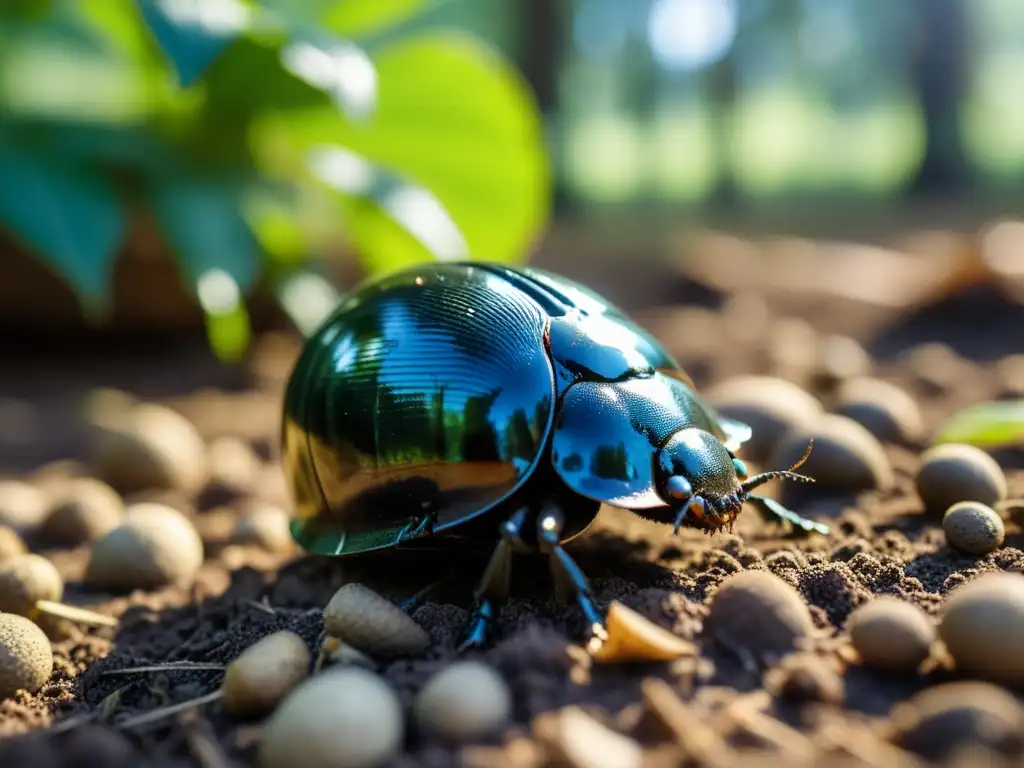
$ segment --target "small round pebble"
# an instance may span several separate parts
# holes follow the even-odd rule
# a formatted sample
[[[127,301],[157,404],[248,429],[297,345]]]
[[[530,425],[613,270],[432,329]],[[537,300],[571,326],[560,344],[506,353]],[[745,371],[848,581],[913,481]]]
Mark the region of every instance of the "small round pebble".
[[[272,553],[286,553],[293,549],[294,542],[291,534],[289,515],[282,509],[272,505],[261,505],[251,509],[238,519],[232,539],[233,543],[245,546],[255,546]]]
[[[1024,683],[1024,655],[1020,651],[1020,638],[1024,636],[1024,575],[1008,572],[983,573],[983,574],[955,589],[949,595],[940,615],[939,634],[960,672],[999,684],[1016,685]]]
[[[882,595],[855,609],[849,617],[847,626],[853,645],[865,666],[876,669],[897,672],[914,672],[928,656],[937,635],[935,623],[926,613],[914,604],[889,595]]]
[[[401,749],[405,730],[402,706],[397,695],[390,685],[373,673],[358,667],[330,668],[304,682],[289,694],[265,724],[259,761],[263,768],[375,768],[390,761]]]
[[[924,433],[924,425],[921,413],[916,401],[903,389],[887,381],[871,378],[857,378],[844,383],[838,391],[836,413],[852,419],[866,428],[881,441],[902,444],[912,444],[920,441]]]
[[[107,484],[93,478],[76,478],[68,481],[56,498],[42,529],[42,534],[47,541],[64,546],[75,546],[101,538],[121,522],[124,510],[124,504],[119,494]]]
[[[766,466],[767,469],[785,469],[800,459],[812,438],[815,442],[810,457],[797,471],[813,478],[817,487],[839,491],[853,492],[872,489],[888,490],[893,486],[895,479],[893,469],[883,447],[876,437],[861,425],[849,418],[835,414],[825,414],[812,425],[794,430],[780,443]]]
[[[284,697],[308,676],[311,662],[311,654],[303,639],[291,631],[279,631],[262,638],[244,651],[228,666],[222,685],[224,708],[232,714],[251,716],[265,714],[273,710]]]
[[[1005,528],[1002,519],[992,508],[979,502],[965,501],[952,505],[943,516],[942,525],[947,541],[951,547],[968,554],[981,556],[1000,548],[1004,542]]]
[[[780,578],[766,571],[746,570],[729,575],[720,585],[711,600],[709,612],[704,625],[704,632],[719,642],[734,649],[744,649],[754,657],[764,659],[782,656],[795,649],[801,640],[810,636],[814,630],[814,624],[806,602],[794,588]]]
[[[221,437],[211,443],[207,452],[207,476],[200,500],[200,506],[206,508],[227,504],[240,497],[250,494],[255,488],[260,478],[262,467],[262,463],[247,441],[234,437]]]
[[[965,444],[950,443],[935,446],[924,453],[914,479],[916,490],[926,509],[934,514],[942,514],[953,505],[962,501],[976,501],[991,506],[1007,497],[1007,481],[1001,468],[991,456],[977,447]]]
[[[999,397],[1006,399],[1024,398],[1024,354],[1019,353],[1002,358],[997,365],[996,371],[999,382]]]
[[[195,426],[183,416],[168,408],[154,404],[144,404],[132,408],[117,424],[116,428],[107,428],[100,440],[97,451],[97,469],[101,478],[123,494],[152,489],[177,489],[191,492],[198,489],[205,477],[205,445]]]
[[[0,524],[9,527],[22,536],[33,533],[44,522],[49,506],[49,501],[45,493],[38,488],[20,480],[0,480]]]
[[[824,411],[819,401],[796,384],[779,378],[764,376],[742,376],[729,379],[709,388],[704,392],[705,400],[723,415],[740,421],[751,427],[753,434],[751,438],[743,447],[743,455],[753,461],[763,462],[788,431],[813,424]]]
[[[0,565],[12,558],[27,552],[27,548],[20,536],[12,529],[5,525],[0,525]]]
[[[928,342],[915,347],[903,355],[902,362],[917,380],[918,384],[931,394],[938,394],[955,387],[958,379],[964,368],[965,362],[950,346],[937,342]]]
[[[471,742],[495,733],[510,720],[512,706],[511,693],[503,677],[488,665],[473,661],[452,663],[429,679],[416,698],[414,709],[417,724],[423,731],[457,742]]]
[[[0,613],[0,700],[11,698],[21,689],[35,694],[50,678],[53,668],[53,660],[51,644],[43,631],[35,624],[23,616],[7,613]]]
[[[59,602],[63,595],[64,583],[54,564],[38,554],[28,553],[10,559],[0,567],[0,612],[30,616],[40,600]]]
[[[1021,746],[1022,729],[1024,725],[1024,711],[1012,694],[994,685],[978,682],[965,681],[944,684],[927,688],[910,699],[897,705],[890,716],[890,738],[897,746],[917,754],[935,764],[947,757],[959,746],[986,746],[1007,754],[1017,751]]]
[[[817,367],[814,378],[817,384],[826,388],[831,388],[853,379],[869,375],[873,367],[872,360],[861,344],[851,337],[840,335],[830,335],[822,339],[818,352]]]
[[[204,560],[203,542],[192,523],[177,509],[154,503],[141,503],[127,508],[124,522],[94,543],[85,578],[86,582],[111,590],[155,589],[170,585],[191,586]]]

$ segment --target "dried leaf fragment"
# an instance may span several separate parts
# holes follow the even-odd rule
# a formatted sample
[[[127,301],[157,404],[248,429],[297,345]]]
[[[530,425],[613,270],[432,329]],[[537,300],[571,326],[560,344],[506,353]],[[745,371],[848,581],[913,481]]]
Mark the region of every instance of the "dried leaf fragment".
[[[606,620],[607,639],[592,655],[595,661],[607,663],[671,661],[684,656],[697,655],[696,646],[652,622],[615,600],[609,608]]]

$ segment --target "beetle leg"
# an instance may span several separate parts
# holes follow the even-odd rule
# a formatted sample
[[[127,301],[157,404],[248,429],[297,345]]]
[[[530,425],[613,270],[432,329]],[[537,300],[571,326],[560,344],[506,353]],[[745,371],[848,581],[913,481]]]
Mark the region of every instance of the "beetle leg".
[[[537,540],[540,551],[549,556],[553,573],[556,579],[560,578],[567,582],[580,609],[588,623],[587,636],[587,645],[589,650],[594,651],[608,638],[602,617],[593,602],[590,586],[586,576],[572,558],[561,545],[561,534],[564,524],[564,516],[556,506],[548,504],[542,509],[537,520]]]
[[[765,521],[774,522],[781,520],[788,522],[805,533],[815,532],[827,535],[830,531],[829,527],[823,524],[803,518],[773,499],[751,493],[746,500],[753,504]]]
[[[502,537],[490,559],[476,591],[474,608],[463,632],[463,638],[459,645],[459,651],[483,647],[487,644],[493,623],[496,619],[501,604],[508,599],[512,558],[516,550],[525,548],[521,536],[521,529],[528,513],[528,508],[522,508],[515,513],[503,524],[500,532]]]

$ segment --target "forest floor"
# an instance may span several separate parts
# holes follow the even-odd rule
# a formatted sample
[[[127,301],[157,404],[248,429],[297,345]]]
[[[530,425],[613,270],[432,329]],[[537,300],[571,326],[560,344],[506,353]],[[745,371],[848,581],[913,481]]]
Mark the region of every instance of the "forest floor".
[[[896,478],[890,489],[842,493],[816,488],[795,510],[831,525],[829,535],[795,536],[747,511],[730,534],[680,533],[607,507],[591,531],[570,546],[603,609],[615,599],[699,646],[700,656],[661,664],[587,665],[573,649],[582,623],[576,610],[553,599],[543,564],[517,571],[514,597],[500,616],[498,644],[479,655],[501,673],[513,694],[513,720],[502,733],[474,745],[452,745],[409,731],[404,749],[387,766],[611,765],[596,736],[589,748],[552,747],[552,718],[566,707],[579,707],[597,722],[641,745],[645,765],[716,764],[914,765],[915,756],[892,745],[890,713],[919,691],[960,678],[941,662],[907,676],[867,670],[840,643],[850,612],[879,594],[896,595],[937,616],[950,590],[984,570],[1024,571],[1024,533],[1009,522],[1004,547],[978,558],[948,548],[938,519],[923,513],[912,479],[929,434],[958,408],[996,397],[1007,386],[996,366],[1000,358],[1024,350],[1024,308],[984,285],[907,312],[791,292],[760,296],[753,285],[742,300],[674,273],[666,274],[657,306],[646,305],[644,296],[609,294],[664,340],[703,389],[734,375],[775,373],[797,381],[828,406],[831,386],[767,339],[781,319],[802,316],[817,341],[823,331],[854,335],[870,356],[870,373],[904,387],[920,407],[926,433],[916,444],[884,446]],[[55,671],[40,691],[0,701],[0,765],[7,767],[226,766],[257,765],[262,724],[229,716],[218,703],[144,726],[121,728],[129,717],[213,691],[223,673],[191,670],[116,675],[118,669],[171,662],[228,663],[257,639],[279,629],[292,629],[312,647],[323,628],[322,609],[341,584],[356,579],[388,595],[411,594],[450,564],[427,553],[400,557],[392,553],[340,560],[242,550],[229,544],[239,514],[254,499],[287,506],[275,453],[281,391],[300,341],[286,333],[260,339],[242,372],[218,366],[196,346],[130,349],[117,359],[93,349],[13,350],[4,364],[0,473],[32,481],[65,473],[88,472],[90,431],[81,418],[81,396],[97,386],[117,387],[176,408],[193,422],[207,441],[229,434],[251,442],[263,465],[249,488],[228,494],[163,495],[192,519],[205,542],[205,561],[193,586],[107,595],[83,583],[90,547],[35,549],[55,563],[66,583],[64,601],[119,618],[117,628],[69,629],[53,644]],[[743,569],[769,569],[799,590],[826,642],[773,670],[751,670],[725,649],[703,640],[702,625],[715,589],[728,575]],[[455,633],[466,617],[475,580],[471,576],[428,596],[412,615],[433,641],[423,656],[380,664],[379,671],[408,706],[426,679],[455,658]],[[1019,764],[1023,753],[987,739],[992,729],[955,723],[932,734],[929,759],[965,765]],[[1013,452],[1000,456],[1012,496],[1024,496],[1024,462]],[[663,680],[674,695],[671,711],[652,718],[651,680]],[[717,753],[698,756],[685,736],[706,729]],[[913,354],[937,342],[950,354]]]

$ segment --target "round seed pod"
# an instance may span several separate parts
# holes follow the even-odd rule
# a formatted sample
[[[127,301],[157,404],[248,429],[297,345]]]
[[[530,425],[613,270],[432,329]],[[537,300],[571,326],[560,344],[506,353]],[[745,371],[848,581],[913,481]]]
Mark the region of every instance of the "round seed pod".
[[[120,523],[124,512],[124,504],[120,496],[108,485],[93,478],[76,478],[68,481],[57,496],[42,528],[42,533],[46,540],[63,546],[75,546],[101,538]]]
[[[470,742],[495,733],[511,719],[512,698],[507,683],[492,667],[474,660],[451,664],[430,678],[418,694],[414,706],[414,714],[418,725],[423,731],[457,742]]]
[[[991,506],[1007,497],[1007,485],[1005,475],[995,460],[979,448],[965,444],[950,443],[936,446],[925,452],[921,458],[921,464],[915,476],[915,487],[927,510],[936,514],[944,513],[948,508],[960,501],[976,501]]]
[[[23,537],[34,532],[44,521],[48,508],[48,498],[43,491],[27,483],[17,480],[0,480],[0,525],[5,525]]]
[[[331,668],[302,683],[290,693],[265,723],[259,761],[264,768],[374,768],[385,763],[400,751],[404,735],[404,721],[402,707],[397,695],[386,682],[373,673],[358,667]]]
[[[977,682],[955,682],[928,688],[893,709],[890,719],[890,740],[900,747],[917,754],[934,764],[938,764],[960,747],[968,745],[977,746],[983,745],[1005,754],[1015,753],[1021,747],[1021,735],[1024,724],[1024,712],[1012,694],[994,685]]]
[[[150,489],[173,489],[193,492],[199,488],[205,476],[205,448],[202,438],[192,423],[173,410],[154,404],[143,404],[133,408],[113,427],[106,429],[99,442],[97,453],[97,469],[100,477],[124,495]]]
[[[376,658],[417,654],[422,652],[431,644],[430,636],[411,617],[390,601],[372,590],[358,583],[349,583],[339,588],[324,610],[324,626],[326,633]]]
[[[875,489],[887,490],[893,486],[895,479],[893,469],[883,447],[875,437],[862,426],[851,419],[835,414],[825,414],[811,426],[795,429],[779,444],[767,466],[771,468],[786,468],[800,459],[813,437],[814,446],[810,456],[799,472],[814,478],[818,487],[847,492]]]
[[[819,401],[800,387],[784,379],[766,376],[742,376],[727,380],[706,390],[704,394],[706,401],[714,407],[723,415],[740,421],[750,426],[753,432],[751,439],[743,447],[744,456],[755,462],[764,462],[778,443],[790,430],[808,426],[818,419],[823,411]]]
[[[11,698],[21,689],[35,694],[50,678],[53,668],[52,648],[44,632],[30,620],[20,615],[0,613],[0,700]]]
[[[234,544],[258,547],[272,553],[287,553],[295,547],[290,531],[289,518],[286,512],[278,507],[270,505],[261,505],[251,509],[237,521],[232,540]]]
[[[849,617],[847,625],[851,640],[865,666],[876,669],[897,672],[914,672],[928,656],[937,635],[935,623],[925,612],[915,605],[895,597],[882,595],[854,610]]]
[[[188,586],[192,584],[204,560],[203,542],[192,523],[180,512],[170,507],[153,503],[141,503],[126,509],[124,522],[94,544],[85,577],[86,582],[112,590],[155,589],[170,585]]]
[[[27,616],[31,616],[39,600],[59,602],[63,595],[64,584],[59,572],[49,560],[37,554],[28,553],[10,559],[0,567],[0,612]]]
[[[291,631],[279,631],[263,638],[245,650],[228,666],[222,685],[224,709],[233,714],[248,716],[263,715],[273,710],[284,697],[308,676],[311,662],[311,654],[303,639]]]
[[[942,524],[947,541],[953,548],[965,553],[978,556],[988,554],[1003,545],[1005,534],[1005,529],[1002,519],[992,508],[979,502],[966,501],[955,504],[948,509],[943,517]]]
[[[23,541],[14,530],[5,525],[0,525],[0,565],[12,558],[25,553],[27,549]]]
[[[921,440],[924,433],[923,419],[917,403],[906,391],[887,381],[865,377],[851,380],[842,385],[837,395],[836,412],[859,423],[881,441],[900,444],[914,444]]]
[[[748,570],[732,574],[721,583],[711,600],[709,612],[704,624],[704,633],[719,643],[764,662],[779,658],[794,650],[814,633],[814,624],[806,602],[794,588],[778,577],[766,571]]]
[[[1013,685],[1024,683],[1024,655],[1020,654],[1019,639],[1024,634],[1024,576],[1018,573],[1000,572],[984,574],[953,590],[947,600],[940,615],[939,633],[959,671],[995,683]]]

